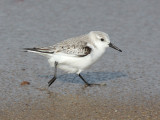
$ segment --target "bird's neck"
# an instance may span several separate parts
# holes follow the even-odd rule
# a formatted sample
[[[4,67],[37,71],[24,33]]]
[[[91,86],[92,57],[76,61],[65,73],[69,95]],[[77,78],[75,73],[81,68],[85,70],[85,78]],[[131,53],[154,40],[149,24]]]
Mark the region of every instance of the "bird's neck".
[[[105,48],[95,48],[92,53],[91,55],[92,59],[94,62],[98,60],[105,52]]]

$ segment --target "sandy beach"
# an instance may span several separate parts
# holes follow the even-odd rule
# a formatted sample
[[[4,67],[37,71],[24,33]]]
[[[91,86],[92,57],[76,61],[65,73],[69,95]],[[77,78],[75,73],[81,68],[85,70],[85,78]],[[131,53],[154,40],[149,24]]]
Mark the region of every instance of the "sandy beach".
[[[160,59],[160,13],[160,0],[155,0],[154,1],[148,0],[131,1],[125,0],[121,1],[117,0],[90,0],[86,1],[64,0],[1,0],[0,3],[0,85],[0,120],[87,120],[156,120],[160,119]],[[49,65],[46,58],[36,54],[23,52],[22,48],[40,46],[42,47],[52,45],[65,39],[87,33],[93,30],[103,31],[109,34],[111,42],[124,51],[121,53],[109,48],[101,59],[90,68],[82,73],[83,77],[90,83],[103,84],[99,86],[86,87],[81,79],[74,74],[68,74],[58,69],[58,78],[52,86],[48,88],[47,82],[53,77],[53,69]]]
[[[70,94],[64,95],[60,95],[57,93],[48,93],[48,97],[42,99],[42,98],[37,100],[32,103],[30,98],[26,100],[26,98],[23,102],[17,103],[15,103],[13,107],[13,105],[9,105],[9,107],[2,110],[1,111],[1,119],[7,120],[14,119],[20,119],[27,120],[31,119],[40,120],[46,120],[44,119],[51,120],[62,120],[60,119],[66,120],[70,119],[74,120],[75,119],[79,120],[83,119],[104,120],[139,120],[158,120],[160,116],[160,113],[159,108],[160,102],[155,98],[146,101],[145,97],[139,96],[139,98],[132,98],[135,100],[130,100],[126,102],[115,100],[117,99],[109,99],[101,97],[97,98],[97,97],[86,96],[80,95],[74,95]],[[142,100],[137,100],[140,98]]]

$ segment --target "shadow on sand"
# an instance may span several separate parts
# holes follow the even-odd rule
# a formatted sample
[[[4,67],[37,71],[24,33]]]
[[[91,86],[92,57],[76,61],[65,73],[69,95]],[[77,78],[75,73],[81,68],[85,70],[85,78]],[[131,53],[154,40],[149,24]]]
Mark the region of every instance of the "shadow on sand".
[[[118,78],[125,77],[128,75],[122,72],[116,71],[118,72],[91,72],[81,73],[81,74],[86,81],[90,83],[96,83],[104,81],[113,80]],[[83,81],[81,80],[77,74],[64,74],[59,76],[58,75],[57,80],[62,82],[65,83],[74,83],[83,84]],[[45,79],[48,79],[48,81],[54,76],[52,75],[39,75],[37,76]]]

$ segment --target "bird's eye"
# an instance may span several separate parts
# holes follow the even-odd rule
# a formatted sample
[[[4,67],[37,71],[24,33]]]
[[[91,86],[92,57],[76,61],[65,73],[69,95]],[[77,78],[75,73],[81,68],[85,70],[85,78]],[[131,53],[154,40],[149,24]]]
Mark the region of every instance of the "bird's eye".
[[[101,37],[101,41],[104,41],[103,37],[102,39]]]

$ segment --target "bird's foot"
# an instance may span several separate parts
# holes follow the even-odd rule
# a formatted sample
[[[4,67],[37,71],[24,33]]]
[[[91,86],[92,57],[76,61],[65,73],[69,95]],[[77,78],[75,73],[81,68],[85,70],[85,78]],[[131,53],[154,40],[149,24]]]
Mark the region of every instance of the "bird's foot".
[[[106,86],[107,84],[106,83],[102,84],[88,84],[90,83],[86,84],[85,83],[85,87],[89,87],[96,86]]]

